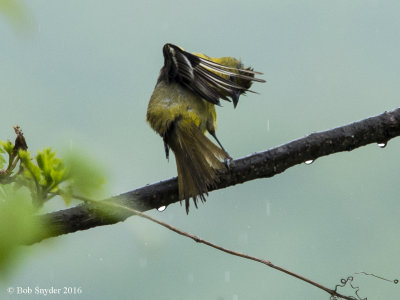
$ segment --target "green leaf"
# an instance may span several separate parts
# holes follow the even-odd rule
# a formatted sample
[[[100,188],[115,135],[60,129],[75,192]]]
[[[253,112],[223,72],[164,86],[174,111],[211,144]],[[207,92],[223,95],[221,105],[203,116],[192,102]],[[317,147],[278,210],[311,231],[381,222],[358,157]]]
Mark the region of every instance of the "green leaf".
[[[4,154],[7,152],[0,146],[0,169],[3,169],[4,165],[7,161],[5,157],[4,158]]]
[[[68,187],[59,190],[60,195],[64,201],[64,203],[68,206],[69,206],[72,200],[73,196],[73,191],[71,186],[66,186]]]
[[[74,194],[79,194],[83,196],[93,198],[97,198],[102,197],[104,193],[103,188],[105,181],[104,171],[100,168],[98,162],[95,161],[90,157],[81,153],[75,152],[71,152],[66,155],[65,164],[68,171],[68,177],[72,187]]]
[[[29,192],[25,189],[16,190],[10,185],[5,186],[0,186],[0,270],[1,268],[0,279],[4,279],[14,269],[14,265],[22,260],[20,246],[26,242],[34,239],[35,236],[45,234],[45,228],[43,225],[38,223],[38,219],[34,215],[34,211],[35,211],[30,202]]]
[[[33,163],[31,159],[30,152],[28,151],[20,150],[19,152],[19,156],[21,160],[22,164],[22,166],[27,170],[23,173],[25,177],[34,179],[37,183],[44,185],[46,185],[45,179],[41,177],[41,172],[40,168]]]
[[[45,180],[48,186],[52,185],[53,186],[57,186],[61,182],[66,179],[66,172],[63,161],[56,157],[56,153],[49,148],[46,148],[42,151],[38,151],[36,158],[37,163],[40,169],[41,173]]]
[[[66,170],[63,169],[61,170],[52,169],[50,173],[50,176],[53,182],[57,185],[61,182],[66,178]]]
[[[9,141],[0,141],[0,146],[10,155],[12,154],[14,147],[14,145]]]
[[[0,0],[0,16],[5,18],[7,22],[17,33],[24,34],[31,33],[33,22],[32,18],[28,11],[26,6],[23,1],[17,0]]]

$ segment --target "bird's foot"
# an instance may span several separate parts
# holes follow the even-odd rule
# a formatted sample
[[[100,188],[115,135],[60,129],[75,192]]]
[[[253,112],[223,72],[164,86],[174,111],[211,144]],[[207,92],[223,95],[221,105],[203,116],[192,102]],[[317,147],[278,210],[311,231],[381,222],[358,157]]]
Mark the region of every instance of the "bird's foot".
[[[224,163],[228,171],[229,169],[230,171],[231,164],[233,160],[232,157],[229,156],[224,159]]]

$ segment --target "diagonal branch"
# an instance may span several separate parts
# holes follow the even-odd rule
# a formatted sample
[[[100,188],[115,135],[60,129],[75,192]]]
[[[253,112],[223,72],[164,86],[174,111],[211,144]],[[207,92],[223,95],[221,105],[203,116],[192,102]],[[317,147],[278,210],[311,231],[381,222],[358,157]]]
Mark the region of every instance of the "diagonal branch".
[[[220,189],[260,178],[268,178],[280,173],[293,166],[309,160],[314,160],[320,157],[343,151],[350,151],[362,146],[372,143],[386,144],[391,139],[400,135],[400,108],[347,125],[318,133],[313,133],[308,136],[260,153],[256,153],[243,158],[232,161],[229,171],[220,175],[220,181],[212,190]],[[89,204],[82,204],[75,207],[43,215],[38,217],[40,221],[47,221],[53,230],[27,243],[34,243],[46,238],[88,229],[97,226],[113,224],[124,220],[133,214],[127,211],[114,213],[111,209],[107,217]],[[145,211],[167,205],[179,201],[178,196],[177,178],[172,178],[119,195],[107,200],[139,211]]]
[[[331,295],[330,299],[335,299],[340,298],[348,300],[354,300],[355,298],[350,296],[346,296],[341,294],[337,292],[337,289],[333,290],[326,287],[314,281],[296,273],[284,268],[274,264],[268,260],[256,257],[243,253],[231,250],[210,242],[199,237],[181,230],[168,224],[153,218],[143,213],[133,209],[125,207],[115,202],[111,203],[107,201],[102,201],[103,204],[124,210],[129,210],[134,214],[151,221],[164,227],[178,234],[189,238],[193,240],[197,243],[201,243],[218,250],[229,254],[235,256],[254,261],[265,265],[272,268],[301,280],[318,288],[330,294]],[[372,276],[378,277],[384,280],[391,281],[389,280],[372,274]],[[92,203],[94,202],[88,199]]]

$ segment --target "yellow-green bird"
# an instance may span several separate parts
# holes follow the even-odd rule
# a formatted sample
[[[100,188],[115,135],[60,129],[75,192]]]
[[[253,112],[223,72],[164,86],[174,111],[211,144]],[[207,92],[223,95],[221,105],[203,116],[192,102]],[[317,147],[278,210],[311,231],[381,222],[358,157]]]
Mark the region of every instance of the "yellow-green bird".
[[[191,197],[196,207],[198,198],[204,202],[209,189],[217,184],[219,174],[225,171],[231,158],[222,146],[215,134],[216,126],[216,114],[215,105],[220,105],[220,98],[229,101],[236,107],[240,95],[248,91],[253,81],[266,82],[261,79],[255,78],[255,74],[263,74],[244,67],[240,61],[231,57],[212,58],[202,54],[186,52],[181,48],[172,44],[165,44],[163,48],[164,65],[161,69],[156,85],[148,105],[147,120],[151,127],[163,138],[166,156],[168,160],[170,148],[174,152],[177,166],[178,179],[179,199],[184,200],[187,214],[189,210],[189,201]],[[205,134],[207,132],[215,138],[219,146],[215,145]]]

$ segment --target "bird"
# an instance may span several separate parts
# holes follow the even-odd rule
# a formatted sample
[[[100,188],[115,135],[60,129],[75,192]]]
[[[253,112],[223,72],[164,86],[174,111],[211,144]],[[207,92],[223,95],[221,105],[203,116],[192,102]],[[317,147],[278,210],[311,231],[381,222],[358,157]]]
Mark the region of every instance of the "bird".
[[[190,53],[171,43],[167,43],[163,47],[164,64],[161,68],[157,82],[148,104],[146,119],[152,129],[160,135],[163,139],[166,158],[169,159],[170,149],[175,155],[178,178],[178,196],[180,201],[185,200],[186,213],[189,214],[190,199],[192,199],[196,208],[199,199],[205,203],[210,188],[214,187],[219,181],[219,175],[229,170],[229,163],[232,159],[220,142],[216,135],[217,117],[215,106],[221,106],[221,99],[232,103],[235,109],[240,96],[248,91],[253,82],[266,82],[254,76],[263,74],[250,67],[244,67],[241,61],[232,57],[225,57],[213,58],[200,53]],[[216,140],[217,146],[205,134],[209,134]]]

